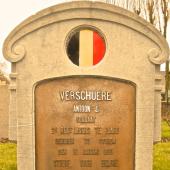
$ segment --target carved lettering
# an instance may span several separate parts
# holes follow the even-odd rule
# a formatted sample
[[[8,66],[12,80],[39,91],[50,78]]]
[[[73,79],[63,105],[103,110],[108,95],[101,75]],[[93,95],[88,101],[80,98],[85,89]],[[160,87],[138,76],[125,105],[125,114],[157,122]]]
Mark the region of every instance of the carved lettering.
[[[80,160],[80,167],[92,167],[92,160]]]
[[[116,139],[114,138],[115,139],[111,138],[113,139],[99,139],[99,144],[108,144],[113,145],[111,144],[116,144]]]
[[[110,127],[112,128],[106,128],[106,134],[119,134],[119,128],[114,128]]]
[[[51,134],[56,134],[58,132],[58,128],[51,128]]]
[[[79,123],[95,123],[96,117],[92,116],[82,116],[80,117],[76,117],[76,122]]]
[[[101,167],[118,167],[118,160],[102,160],[101,163]]]
[[[111,92],[103,91],[91,91],[87,90],[81,91],[71,91],[67,90],[65,91],[59,92],[59,94],[61,101],[81,101],[79,100],[84,101],[92,101],[90,100],[95,101],[95,100],[98,101],[112,101],[111,94]]]
[[[70,167],[70,160],[55,160],[54,163],[54,167]]]
[[[91,107],[88,105],[74,105],[73,108],[73,112],[76,113],[90,113],[91,111]]]
[[[51,128],[51,134],[61,133],[59,134],[63,135],[76,134],[90,134],[91,132],[91,128],[87,127],[72,127],[74,128],[70,127],[61,127],[59,128]]]
[[[61,127],[60,129],[60,133],[63,134],[71,134],[73,130],[73,128]]]
[[[99,155],[99,149],[84,149],[83,151],[83,155]]]
[[[98,113],[100,112],[98,104],[95,108],[95,112]]]
[[[74,144],[74,138],[64,138],[66,139],[62,138],[57,138],[59,139],[55,139],[55,144]]]
[[[58,155],[67,155],[67,150],[65,149],[59,149],[58,151]]]
[[[94,128],[96,133],[97,134],[101,134],[101,132],[102,128],[100,127],[96,127]]]
[[[84,128],[80,128],[76,127],[78,128],[74,128],[74,134],[90,134],[91,132],[90,128],[86,128],[82,127]]]

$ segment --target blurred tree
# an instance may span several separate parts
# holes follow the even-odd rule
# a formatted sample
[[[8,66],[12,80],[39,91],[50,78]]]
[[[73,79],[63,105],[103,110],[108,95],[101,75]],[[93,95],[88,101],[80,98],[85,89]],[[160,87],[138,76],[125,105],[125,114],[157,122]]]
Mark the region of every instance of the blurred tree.
[[[108,3],[116,5],[127,9],[133,12],[142,17],[149,22],[155,26],[162,34],[165,38],[167,38],[167,34],[168,22],[170,14],[170,0],[106,0],[106,3]],[[168,106],[169,101],[169,97],[168,99],[170,88],[170,81],[169,62],[169,58],[166,62],[166,67],[165,72],[166,70],[165,83],[165,99]]]

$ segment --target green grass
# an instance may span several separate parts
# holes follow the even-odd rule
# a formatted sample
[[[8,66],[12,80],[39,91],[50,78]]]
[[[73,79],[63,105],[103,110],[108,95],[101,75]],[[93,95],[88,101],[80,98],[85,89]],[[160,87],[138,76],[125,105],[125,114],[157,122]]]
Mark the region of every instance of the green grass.
[[[16,161],[17,163],[16,158],[16,144],[8,143],[4,143],[6,144],[0,144],[0,170],[16,170],[17,168]]]
[[[170,170],[170,142],[166,142],[168,143],[161,143],[154,145],[154,155],[153,170]],[[162,121],[162,137],[167,138],[169,138],[170,136],[170,127],[168,125],[166,121]]]
[[[169,138],[170,138],[170,128],[167,122],[166,121],[162,121],[162,137]]]
[[[170,142],[166,143],[160,143],[155,145],[154,148],[154,165],[153,163],[154,167],[153,170],[170,170]]]

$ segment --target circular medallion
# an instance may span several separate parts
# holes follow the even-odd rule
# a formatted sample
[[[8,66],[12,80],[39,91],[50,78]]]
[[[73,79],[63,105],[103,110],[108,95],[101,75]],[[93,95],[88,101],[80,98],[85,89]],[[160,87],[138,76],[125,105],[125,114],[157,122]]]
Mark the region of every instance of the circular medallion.
[[[67,54],[70,60],[76,65],[82,67],[88,67],[93,66],[99,63],[103,58],[105,54],[106,48],[105,40],[104,39],[100,34],[98,31],[91,29],[80,29],[78,30],[73,32],[69,37],[67,43]]]

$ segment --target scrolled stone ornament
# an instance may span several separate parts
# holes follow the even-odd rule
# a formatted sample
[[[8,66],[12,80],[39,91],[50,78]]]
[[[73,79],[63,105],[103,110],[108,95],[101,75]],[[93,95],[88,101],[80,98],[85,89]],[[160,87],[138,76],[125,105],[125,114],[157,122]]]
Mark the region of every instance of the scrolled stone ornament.
[[[161,53],[161,51],[155,48],[153,48],[149,50],[148,55],[150,61],[155,64],[160,64],[164,63],[166,59],[165,58],[165,54]]]
[[[13,63],[17,62],[21,60],[25,57],[26,53],[25,47],[22,45],[15,45],[10,48],[8,47],[9,48],[4,48],[3,53],[6,59],[11,62]]]

